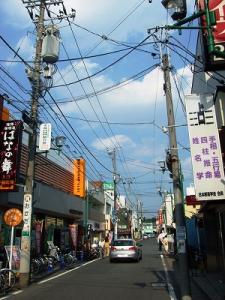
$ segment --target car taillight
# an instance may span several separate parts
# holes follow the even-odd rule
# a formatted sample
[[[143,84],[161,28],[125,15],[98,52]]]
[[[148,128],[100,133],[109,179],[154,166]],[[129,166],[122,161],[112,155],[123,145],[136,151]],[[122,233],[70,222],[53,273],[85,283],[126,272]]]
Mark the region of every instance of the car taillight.
[[[116,247],[112,246],[111,247],[111,251],[116,251],[118,249]]]
[[[136,248],[137,247],[133,246],[128,249],[130,250],[134,250],[135,252]]]

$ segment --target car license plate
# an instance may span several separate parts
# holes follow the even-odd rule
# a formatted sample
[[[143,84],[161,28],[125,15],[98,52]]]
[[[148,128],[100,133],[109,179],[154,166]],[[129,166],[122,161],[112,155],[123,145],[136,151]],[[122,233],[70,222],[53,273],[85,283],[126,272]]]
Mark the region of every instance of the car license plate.
[[[128,257],[128,255],[126,254],[120,254],[120,257]]]

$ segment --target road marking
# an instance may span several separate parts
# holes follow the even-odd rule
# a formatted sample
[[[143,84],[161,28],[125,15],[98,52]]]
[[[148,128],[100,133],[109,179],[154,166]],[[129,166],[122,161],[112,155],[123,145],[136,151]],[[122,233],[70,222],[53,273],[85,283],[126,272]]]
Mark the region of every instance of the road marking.
[[[96,261],[100,259],[100,258],[93,260],[85,263],[74,268],[69,270],[57,275],[52,277],[45,280],[43,280],[37,283],[38,284],[42,284],[55,279],[65,275],[78,269],[83,267]]]
[[[18,290],[20,291],[16,291],[12,293],[11,294],[11,295],[15,295],[19,294],[23,292],[23,290]]]
[[[23,292],[23,290],[18,290],[20,291],[16,291],[11,293],[6,296],[0,297],[1,300],[6,299],[13,295],[16,295]]]
[[[167,284],[170,297],[171,300],[177,300],[177,298],[175,294],[174,289],[171,283],[170,282],[169,276],[168,274],[168,270],[165,262],[164,257],[163,255],[159,255],[161,256],[162,263],[164,268],[166,280]]]

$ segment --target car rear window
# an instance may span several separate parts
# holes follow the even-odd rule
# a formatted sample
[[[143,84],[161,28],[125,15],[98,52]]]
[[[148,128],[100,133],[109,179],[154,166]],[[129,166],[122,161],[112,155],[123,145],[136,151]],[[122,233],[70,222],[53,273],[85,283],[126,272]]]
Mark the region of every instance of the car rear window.
[[[135,243],[131,240],[118,240],[113,242],[113,246],[133,246],[134,244]]]

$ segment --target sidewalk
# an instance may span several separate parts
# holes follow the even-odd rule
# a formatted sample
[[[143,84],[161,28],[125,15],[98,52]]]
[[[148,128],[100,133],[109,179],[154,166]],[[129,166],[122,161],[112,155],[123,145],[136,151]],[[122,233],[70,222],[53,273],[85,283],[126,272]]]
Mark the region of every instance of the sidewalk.
[[[222,275],[223,274],[217,273],[206,273],[205,271],[197,270],[191,270],[190,273],[190,280],[192,296],[192,300],[225,300],[225,280]],[[177,264],[177,261],[173,258],[165,256],[166,261],[168,265],[173,266],[175,272],[174,277],[175,282],[179,284],[179,272]]]
[[[225,281],[222,274],[218,273],[206,273],[202,272],[201,274],[200,272],[194,276],[191,277],[196,286],[200,289],[207,295],[209,299],[216,300],[224,300],[225,298]]]

